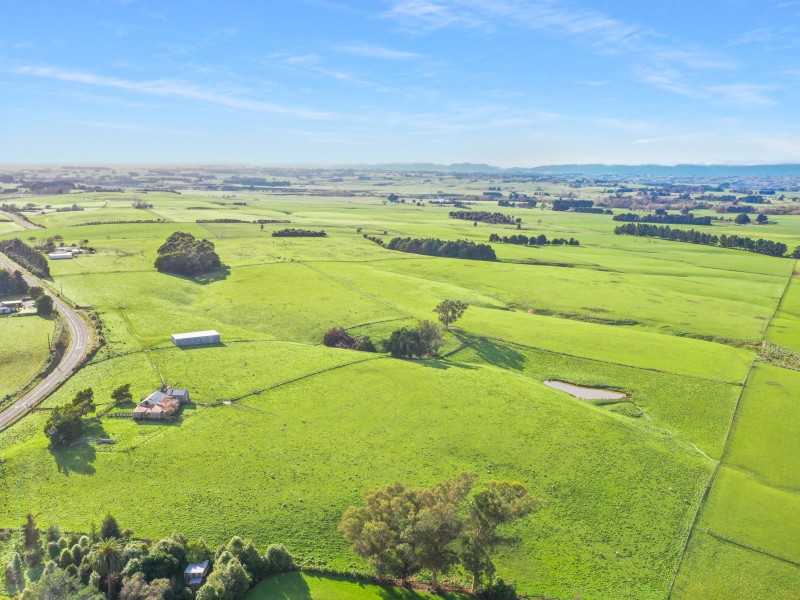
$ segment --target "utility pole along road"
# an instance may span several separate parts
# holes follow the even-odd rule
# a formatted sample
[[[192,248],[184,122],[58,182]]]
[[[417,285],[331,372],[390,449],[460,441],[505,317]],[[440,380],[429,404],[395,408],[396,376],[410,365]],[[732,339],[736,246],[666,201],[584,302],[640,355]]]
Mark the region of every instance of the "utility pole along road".
[[[24,278],[28,285],[42,287],[45,291],[54,301],[54,307],[62,317],[70,332],[70,338],[68,346],[57,367],[31,390],[0,412],[0,431],[5,429],[21,418],[42,401],[64,381],[70,377],[72,373],[81,363],[89,351],[90,334],[89,329],[85,322],[76,311],[49,291],[38,279],[27,273],[20,267],[0,253],[0,267],[7,268],[11,272],[18,270],[22,272]]]

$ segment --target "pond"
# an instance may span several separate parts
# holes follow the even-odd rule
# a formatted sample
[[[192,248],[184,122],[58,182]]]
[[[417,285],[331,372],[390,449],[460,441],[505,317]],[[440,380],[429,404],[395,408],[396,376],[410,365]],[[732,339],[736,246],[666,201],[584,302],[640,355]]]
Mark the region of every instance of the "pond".
[[[626,397],[626,394],[603,389],[584,387],[571,384],[559,381],[547,380],[542,382],[549,387],[563,391],[577,398],[589,400],[622,399]]]

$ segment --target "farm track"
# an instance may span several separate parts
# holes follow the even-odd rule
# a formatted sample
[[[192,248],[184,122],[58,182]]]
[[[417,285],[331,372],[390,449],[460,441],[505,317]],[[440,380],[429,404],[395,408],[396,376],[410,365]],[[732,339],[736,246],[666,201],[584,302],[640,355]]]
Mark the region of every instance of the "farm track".
[[[10,270],[18,270],[22,272],[25,280],[29,285],[42,287],[47,295],[53,299],[55,308],[65,323],[69,331],[69,342],[59,364],[41,381],[32,389],[0,413],[0,431],[6,429],[33,409],[54,391],[80,367],[90,351],[90,334],[88,326],[78,312],[54,294],[37,278],[24,272],[22,268],[12,262],[4,256],[0,255],[0,265]]]
[[[742,398],[753,373],[757,360],[758,354],[753,359],[748,370],[747,375],[739,393],[729,427],[726,435],[720,460],[716,464],[697,509],[678,561],[667,595],[667,599],[672,598],[675,585],[694,533],[699,529],[698,525],[702,516],[704,506],[711,492],[712,488],[720,469],[724,465],[730,449],[730,444],[733,432],[736,425]],[[787,277],[783,292],[775,306],[774,311],[765,325],[762,334],[762,338],[766,339],[767,332],[779,310],[790,287],[794,276],[794,268],[792,273]],[[763,551],[752,548],[735,540],[721,537],[709,533],[714,537],[748,550],[786,562],[786,559],[771,555]],[[738,469],[738,467],[731,465],[730,468]]]

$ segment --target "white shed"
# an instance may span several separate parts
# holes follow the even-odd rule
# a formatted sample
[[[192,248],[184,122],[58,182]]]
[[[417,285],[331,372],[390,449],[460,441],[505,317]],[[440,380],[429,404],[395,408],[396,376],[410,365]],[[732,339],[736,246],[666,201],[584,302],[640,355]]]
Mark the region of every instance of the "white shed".
[[[52,260],[57,260],[72,259],[74,255],[70,252],[54,252],[49,254],[49,258]]]
[[[172,334],[171,339],[176,346],[184,346],[206,344],[221,343],[221,334],[213,329],[208,331],[204,331],[187,333]]]

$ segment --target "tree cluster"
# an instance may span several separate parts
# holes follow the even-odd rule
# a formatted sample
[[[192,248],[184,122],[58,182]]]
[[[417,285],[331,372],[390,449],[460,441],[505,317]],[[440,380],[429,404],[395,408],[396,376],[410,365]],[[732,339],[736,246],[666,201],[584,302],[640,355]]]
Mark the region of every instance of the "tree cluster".
[[[402,238],[398,237],[391,240],[385,247],[392,250],[431,256],[476,260],[493,261],[497,259],[493,248],[486,244],[477,244],[471,241],[463,240],[450,241],[432,238]]]
[[[491,580],[494,573],[492,555],[504,541],[498,529],[531,513],[538,504],[521,483],[506,481],[489,481],[478,492],[472,493],[477,475],[465,473],[449,480],[422,488],[409,488],[401,483],[393,483],[366,492],[364,506],[350,507],[344,514],[339,530],[352,545],[355,552],[373,565],[379,578],[390,576],[406,579],[424,570],[430,571],[432,587],[438,588],[440,575],[459,565],[471,575],[473,592],[484,581]]]
[[[744,250],[776,257],[781,257],[786,254],[787,248],[786,244],[763,239],[755,239],[736,235],[728,236],[724,235],[718,236],[693,230],[672,229],[668,226],[661,226],[636,223],[630,223],[615,228],[614,233],[618,235],[630,235],[655,238],[736,249]]]
[[[85,416],[95,411],[94,392],[90,387],[78,392],[69,404],[55,408],[51,411],[44,428],[44,432],[50,441],[51,447],[55,448],[68,444],[81,438],[85,428]]]
[[[350,334],[344,329],[340,327],[335,327],[328,330],[323,337],[323,342],[324,346],[353,350],[369,352],[376,352],[376,347],[368,336],[360,337],[354,336]]]
[[[23,295],[28,293],[29,287],[23,277],[21,271],[15,270],[13,274],[11,274],[0,267],[0,297]]]
[[[39,277],[50,277],[49,264],[45,256],[41,253],[17,238],[13,238],[9,240],[0,240],[0,252],[4,253],[12,260],[18,263]]]
[[[548,239],[545,235],[541,234],[537,236],[528,236],[520,234],[506,236],[502,236],[492,233],[489,238],[489,242],[494,242],[521,245],[537,246],[546,245],[560,245],[579,246],[580,244],[578,240],[571,238],[568,240],[564,238],[558,238]]]
[[[512,225],[516,223],[516,220],[510,216],[499,212],[477,211],[453,211],[449,213],[449,217],[455,219],[472,221],[476,221],[493,224],[508,224]]]
[[[191,600],[193,595],[185,586],[182,574],[188,564],[209,560],[213,570],[195,596],[200,600],[236,600],[245,594],[252,585],[268,576],[291,570],[293,566],[292,557],[282,545],[273,544],[260,554],[251,541],[233,537],[215,552],[202,540],[190,541],[178,534],[153,542],[132,539],[133,531],[121,531],[116,519],[110,514],[103,518],[99,531],[94,524],[89,535],[63,534],[53,525],[46,533],[40,532],[33,516],[29,514],[24,529],[24,539],[18,544],[5,567],[6,583],[10,591],[21,590],[20,600],[104,600],[112,598],[122,600]],[[35,569],[45,563],[41,577],[36,581]]]
[[[318,231],[290,228],[279,230],[272,233],[272,237],[327,237],[327,233],[324,231]]]
[[[159,271],[188,276],[193,276],[214,271],[222,267],[221,261],[215,250],[214,243],[204,239],[198,240],[191,234],[183,232],[174,232],[158,250],[155,265]]]
[[[443,342],[441,332],[436,324],[430,321],[420,321],[414,329],[404,328],[393,331],[388,338],[382,342],[384,351],[390,353],[393,358],[420,358],[436,356]]]
[[[697,217],[691,213],[683,214],[656,214],[640,215],[633,213],[623,213],[614,216],[612,220],[616,221],[636,223],[685,224],[703,226],[711,226],[711,216]]]
[[[560,198],[552,201],[552,210],[557,211],[567,211],[571,210],[576,211],[576,209],[584,209],[593,208],[594,202],[590,200],[573,200]]]

